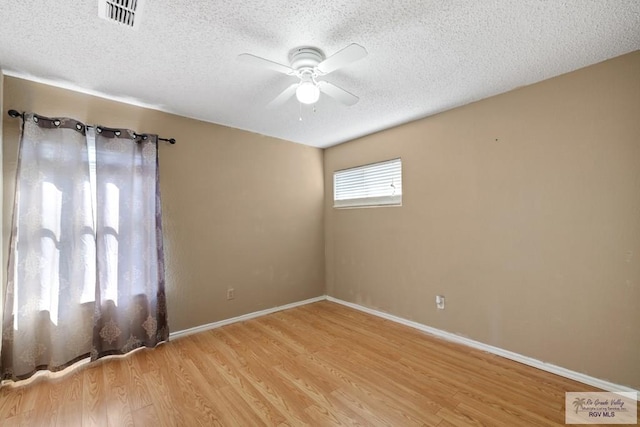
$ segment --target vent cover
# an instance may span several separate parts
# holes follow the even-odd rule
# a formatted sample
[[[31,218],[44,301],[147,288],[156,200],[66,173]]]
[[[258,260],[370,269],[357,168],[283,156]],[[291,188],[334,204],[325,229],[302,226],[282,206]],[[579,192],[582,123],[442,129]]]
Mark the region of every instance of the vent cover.
[[[142,0],[99,0],[99,17],[109,21],[113,22],[133,28],[139,28],[140,12]]]

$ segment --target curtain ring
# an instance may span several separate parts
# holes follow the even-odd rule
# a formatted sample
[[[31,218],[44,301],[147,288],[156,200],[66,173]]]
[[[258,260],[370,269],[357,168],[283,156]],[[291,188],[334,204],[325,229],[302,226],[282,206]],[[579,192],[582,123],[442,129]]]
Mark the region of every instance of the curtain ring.
[[[96,129],[97,133],[101,133],[102,132],[102,128],[101,127],[97,127]]]
[[[59,127],[61,123],[60,120],[54,120],[54,122],[53,122],[56,127]]]
[[[119,130],[114,132],[116,136],[118,136],[119,137],[121,133]]]
[[[82,129],[82,125],[78,123],[76,125],[76,129],[79,131],[83,130]]]
[[[35,123],[38,123],[38,117],[37,116],[33,116],[33,119]]]

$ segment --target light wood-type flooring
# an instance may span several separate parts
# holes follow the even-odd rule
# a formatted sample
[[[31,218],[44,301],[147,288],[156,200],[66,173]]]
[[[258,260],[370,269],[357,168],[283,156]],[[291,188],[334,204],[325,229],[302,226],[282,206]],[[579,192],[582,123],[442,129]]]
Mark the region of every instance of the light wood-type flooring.
[[[322,301],[174,340],[151,350],[143,349],[123,357],[114,357],[48,377],[40,375],[24,384],[8,384],[0,389],[0,426],[209,426],[312,425],[412,426],[416,425],[447,426],[485,425],[494,426],[564,425],[565,391],[590,391],[594,388],[493,355],[435,338],[413,329],[327,301]]]

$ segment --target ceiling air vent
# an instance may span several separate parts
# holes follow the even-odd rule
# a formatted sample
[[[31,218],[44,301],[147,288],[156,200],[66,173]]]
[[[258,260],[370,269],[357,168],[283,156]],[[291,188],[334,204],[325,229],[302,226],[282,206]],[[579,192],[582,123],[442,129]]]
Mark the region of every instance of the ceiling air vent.
[[[124,25],[133,28],[138,28],[139,26],[141,4],[143,0],[99,0],[99,17],[109,21]]]

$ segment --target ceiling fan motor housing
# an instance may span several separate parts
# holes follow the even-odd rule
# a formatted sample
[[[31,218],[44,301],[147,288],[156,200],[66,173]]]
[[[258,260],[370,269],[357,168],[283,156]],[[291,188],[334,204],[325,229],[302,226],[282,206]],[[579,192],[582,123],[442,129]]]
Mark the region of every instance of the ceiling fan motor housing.
[[[312,69],[315,67],[325,59],[325,55],[319,49],[311,47],[299,47],[291,51],[289,56],[291,67],[296,70]]]

